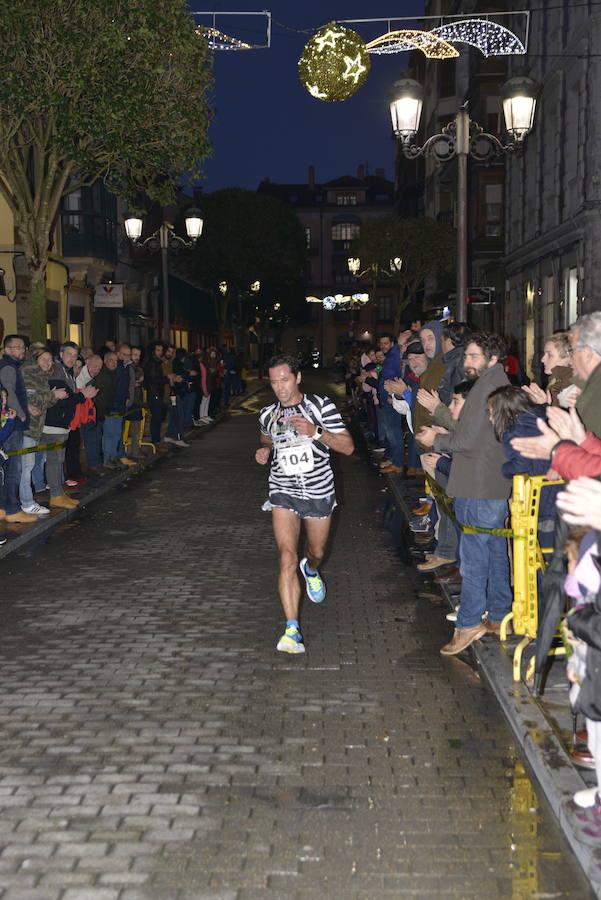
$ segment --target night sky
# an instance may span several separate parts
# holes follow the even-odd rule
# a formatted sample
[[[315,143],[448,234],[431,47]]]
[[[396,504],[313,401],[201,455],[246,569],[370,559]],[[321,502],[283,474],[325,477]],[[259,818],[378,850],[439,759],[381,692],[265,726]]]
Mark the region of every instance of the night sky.
[[[214,152],[204,165],[206,180],[203,185],[205,192],[235,185],[254,190],[265,176],[278,183],[306,182],[308,165],[316,164],[316,181],[326,181],[345,174],[355,175],[359,163],[365,163],[372,174],[376,168],[384,168],[388,178],[393,176],[394,145],[387,102],[387,92],[407,63],[407,54],[371,55],[372,67],[367,80],[355,95],[345,102],[329,103],[312,98],[298,80],[297,63],[305,42],[322,26],[331,20],[413,15],[423,12],[423,0],[372,0],[371,4],[356,0],[304,0],[303,4],[276,0],[268,6],[274,20],[271,50],[215,52],[215,115],[210,134]],[[222,31],[252,43],[263,43],[265,38],[265,18],[218,17],[216,24]],[[251,0],[233,0],[231,6],[223,2],[194,9],[257,11],[262,5]],[[369,40],[388,30],[386,22],[379,25],[348,25]],[[303,34],[282,28],[277,22],[310,32]],[[198,23],[211,24],[207,17],[198,17]]]

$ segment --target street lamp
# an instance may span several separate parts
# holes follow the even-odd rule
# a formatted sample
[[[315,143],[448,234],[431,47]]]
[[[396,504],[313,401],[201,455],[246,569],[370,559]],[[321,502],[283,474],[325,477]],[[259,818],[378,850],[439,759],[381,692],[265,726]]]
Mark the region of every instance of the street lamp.
[[[466,321],[468,284],[467,271],[467,161],[468,155],[480,162],[489,162],[495,157],[521,149],[525,138],[533,127],[538,89],[536,83],[528,77],[523,76],[510,79],[502,89],[503,107],[507,131],[512,141],[505,145],[497,136],[487,133],[471,119],[464,105],[456,114],[454,120],[444,127],[441,132],[428,138],[422,146],[416,145],[415,140],[419,128],[424,96],[423,87],[413,79],[403,78],[394,84],[390,99],[390,110],[394,134],[400,140],[403,153],[409,159],[430,155],[439,164],[456,157],[458,169],[457,206],[457,293],[456,316],[459,321]]]
[[[124,218],[124,225],[127,236],[135,245],[161,250],[162,293],[163,303],[163,330],[166,342],[170,344],[170,311],[168,281],[168,249],[192,248],[202,233],[204,221],[201,213],[197,208],[193,207],[187,210],[184,217],[188,241],[174,233],[174,224],[165,220],[154,233],[142,241],[143,219],[135,214],[127,214]]]

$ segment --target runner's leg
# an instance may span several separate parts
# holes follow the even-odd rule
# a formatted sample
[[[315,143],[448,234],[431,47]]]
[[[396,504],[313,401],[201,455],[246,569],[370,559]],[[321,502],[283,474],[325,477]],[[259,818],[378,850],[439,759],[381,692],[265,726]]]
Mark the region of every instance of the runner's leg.
[[[298,544],[301,520],[297,515],[290,510],[281,508],[272,508],[272,522],[274,534],[279,553],[279,579],[278,584],[280,598],[286,619],[298,619],[298,614],[300,599],[300,586],[297,573],[298,561]]]
[[[306,546],[305,550],[307,560],[310,570],[314,572],[319,570],[324,557],[331,524],[331,516],[323,519],[307,518],[303,520],[306,532]]]

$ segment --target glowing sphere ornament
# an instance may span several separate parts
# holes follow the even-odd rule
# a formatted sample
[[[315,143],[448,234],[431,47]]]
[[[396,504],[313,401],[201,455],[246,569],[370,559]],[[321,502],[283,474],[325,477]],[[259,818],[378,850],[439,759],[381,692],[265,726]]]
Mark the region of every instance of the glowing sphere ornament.
[[[365,80],[370,68],[370,59],[365,43],[359,34],[347,28],[343,28],[335,23],[329,23],[312,37],[305,46],[299,61],[299,76],[302,83],[309,93],[315,98],[329,102],[336,102],[346,100],[356,92]]]

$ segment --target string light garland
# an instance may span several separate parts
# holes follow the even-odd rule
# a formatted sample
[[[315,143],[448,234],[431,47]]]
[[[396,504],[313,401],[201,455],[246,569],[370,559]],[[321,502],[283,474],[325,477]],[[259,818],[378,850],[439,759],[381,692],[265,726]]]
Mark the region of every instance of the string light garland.
[[[517,35],[505,27],[488,19],[470,19],[457,22],[450,22],[433,29],[431,33],[436,35],[451,43],[467,43],[479,49],[485,57],[494,56],[526,53],[526,48]]]
[[[206,26],[197,26],[195,30],[196,34],[206,39],[211,50],[248,50],[252,49],[251,45],[234,37],[231,37],[214,27]]]
[[[457,57],[459,53],[447,40],[431,31],[424,31],[405,29],[403,30],[390,31],[369,42],[366,46],[369,53],[382,54],[389,54],[417,49],[422,51],[427,58],[436,59],[445,59]]]
[[[347,99],[355,93],[365,81],[371,65],[365,42],[357,32],[330,22],[308,40],[304,48],[298,64],[300,81],[312,97],[328,102],[339,102]]]

